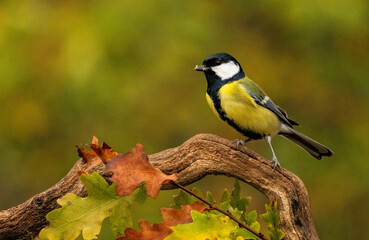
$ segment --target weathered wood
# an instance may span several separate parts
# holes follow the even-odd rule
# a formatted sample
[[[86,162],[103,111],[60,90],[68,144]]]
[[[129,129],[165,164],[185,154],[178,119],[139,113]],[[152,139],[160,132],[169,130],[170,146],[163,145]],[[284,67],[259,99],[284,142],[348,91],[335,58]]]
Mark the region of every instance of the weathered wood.
[[[281,224],[281,228],[286,234],[285,239],[306,239],[313,240],[318,238],[312,219],[308,194],[302,181],[292,173],[282,168],[273,169],[273,164],[256,153],[245,147],[238,148],[234,142],[209,134],[200,134],[193,137],[180,146],[163,151],[149,156],[150,162],[156,167],[168,174],[177,173],[179,184],[187,185],[197,181],[208,174],[223,175],[234,177],[251,185],[268,197],[272,201],[277,201]],[[40,230],[47,225],[45,215],[50,211],[58,207],[56,200],[68,192],[74,193],[80,196],[85,196],[86,192],[78,178],[78,171],[102,173],[105,166],[101,163],[89,166],[85,165],[79,160],[64,178],[51,188],[33,197],[27,201],[15,207],[0,212],[0,239],[22,239],[37,235]]]

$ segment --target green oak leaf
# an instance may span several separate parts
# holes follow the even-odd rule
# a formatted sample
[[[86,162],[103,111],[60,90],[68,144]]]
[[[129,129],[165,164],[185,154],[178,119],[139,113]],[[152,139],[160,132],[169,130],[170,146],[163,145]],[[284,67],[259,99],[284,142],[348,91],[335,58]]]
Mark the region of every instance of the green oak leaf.
[[[245,223],[253,229],[258,232],[260,231],[260,226],[259,222],[256,221],[257,217],[257,214],[255,210],[247,214],[245,218]],[[243,228],[239,228],[233,231],[232,230],[231,237],[232,235],[236,236],[230,239],[238,239],[241,235],[242,239],[259,239],[254,234]]]
[[[78,237],[82,231],[83,239],[95,239],[100,232],[102,223],[105,218],[110,217],[111,227],[114,234],[117,237],[124,233],[125,228],[132,226],[132,219],[130,210],[132,203],[138,203],[142,204],[146,199],[145,188],[143,184],[130,195],[123,197],[118,196],[115,191],[115,184],[110,185],[99,174],[95,172],[91,174],[81,174],[80,179],[86,189],[89,196],[82,198],[72,193],[68,193],[57,201],[62,207],[49,212],[45,218],[50,222],[49,226],[42,229],[39,235],[41,239],[57,240],[61,239],[68,240],[72,240]]]
[[[258,237],[254,235],[254,234],[247,230],[243,228],[238,228],[234,230],[230,233],[230,234],[229,238],[233,240],[237,240],[241,238],[239,237],[243,237],[240,239],[258,239]]]
[[[237,179],[235,179],[234,188],[231,194],[229,194],[227,189],[225,189],[223,193],[221,198],[221,202],[217,205],[223,210],[231,212],[234,215],[241,220],[245,222],[245,214],[246,208],[249,204],[251,200],[251,196],[246,198],[241,197],[241,190],[240,185]]]
[[[249,204],[251,200],[251,197],[241,197],[241,188],[238,180],[236,179],[235,178],[234,188],[232,191],[230,198],[231,207],[236,208],[244,213],[245,213],[246,209]]]
[[[193,192],[200,196],[204,196],[203,195],[200,189],[199,189],[195,187],[192,189],[192,193]],[[195,199],[197,199],[196,197]]]
[[[223,215],[215,214],[211,212],[200,213],[196,211],[191,211],[193,222],[186,224],[180,224],[170,228],[174,231],[164,240],[180,240],[184,239],[189,240],[219,239],[223,239],[229,237],[232,231],[238,228],[238,224],[234,221],[228,217]]]
[[[224,202],[230,201],[230,196],[227,189],[226,188],[223,192],[221,199],[220,203],[221,201],[221,203]]]
[[[257,231],[261,230],[260,229],[260,225],[258,221],[257,223],[257,214],[256,210],[250,212],[246,215],[245,222],[248,225],[253,229]]]
[[[223,201],[225,202],[220,202],[222,203],[218,204],[218,207],[225,211],[232,211],[233,209],[231,206],[230,201]]]
[[[283,238],[285,234],[280,230],[279,225],[279,219],[277,207],[277,202],[275,202],[268,205],[269,204],[265,204],[266,211],[268,211],[264,214],[261,214],[260,216],[268,225],[268,234],[271,239],[272,240],[279,240]]]
[[[165,239],[171,240],[182,239],[225,239],[234,240],[257,239],[257,236],[245,229],[238,226],[238,224],[221,213],[215,210],[213,210],[203,213],[192,213],[193,222],[188,224],[181,224],[171,228],[175,231]],[[223,210],[229,212],[234,216],[244,222],[253,229],[258,232],[260,231],[260,225],[257,219],[257,215],[256,211],[252,211],[247,214],[244,213],[250,202],[251,198],[249,197],[241,197],[242,194],[240,184],[236,178],[234,185],[234,188],[230,195],[227,189],[225,189],[222,195],[220,203],[216,205]],[[184,191],[180,191],[178,195],[173,198],[173,206],[178,208],[182,205],[191,203],[198,200]],[[214,196],[209,192],[206,193],[206,200],[212,203],[216,203]],[[225,226],[221,220],[226,219],[232,222]],[[202,195],[197,189],[193,189],[197,194]]]
[[[200,201],[197,198],[181,190],[180,190],[178,194],[173,196],[173,203],[171,206],[171,207],[176,209],[180,209],[182,205],[186,205],[191,204],[194,202]],[[202,196],[202,194],[200,190],[194,187],[192,191],[201,196]]]
[[[231,199],[230,194],[229,194],[227,189],[226,188],[223,192],[220,203],[218,204],[219,208],[221,208],[223,210],[228,211],[232,211],[233,209],[230,202],[231,202]]]
[[[172,208],[179,209],[181,208],[181,205],[185,205],[190,204],[193,202],[190,195],[181,190],[178,193],[178,195],[174,195],[172,200],[173,202],[171,206]]]
[[[214,204],[215,202],[216,204],[216,201],[213,195],[210,191],[207,191],[206,198],[207,201]]]

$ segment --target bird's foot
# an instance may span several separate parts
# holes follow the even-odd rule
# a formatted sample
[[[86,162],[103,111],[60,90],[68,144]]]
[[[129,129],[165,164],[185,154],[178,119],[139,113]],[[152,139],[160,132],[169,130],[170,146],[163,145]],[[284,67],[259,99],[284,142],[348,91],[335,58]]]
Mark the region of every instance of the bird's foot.
[[[252,140],[251,138],[247,138],[246,140],[241,140],[235,139],[234,142],[236,143],[237,147],[243,146],[244,145],[248,142]]]
[[[272,163],[274,163],[274,164],[273,168],[276,169],[277,167],[281,168],[280,164],[275,156],[274,155],[272,159]]]
[[[246,142],[244,140],[240,140],[236,139],[233,141],[237,144],[236,145],[238,149],[239,147],[244,145]]]

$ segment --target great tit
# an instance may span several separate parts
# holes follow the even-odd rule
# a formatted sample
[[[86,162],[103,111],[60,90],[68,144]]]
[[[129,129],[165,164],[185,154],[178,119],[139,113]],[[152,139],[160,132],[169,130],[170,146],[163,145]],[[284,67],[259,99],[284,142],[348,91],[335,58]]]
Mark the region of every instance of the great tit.
[[[295,130],[293,126],[298,124],[294,121],[288,118],[286,111],[275,104],[265,93],[260,87],[245,75],[239,62],[233,57],[226,53],[217,53],[206,58],[201,66],[196,66],[194,70],[204,72],[207,80],[207,89],[206,98],[210,107],[217,116],[246,137],[246,140],[236,140],[237,146],[242,145],[251,140],[264,139],[268,142],[273,155],[272,162],[276,168],[280,166],[271,143],[271,138],[278,134],[288,139],[319,160],[324,156],[331,156],[333,153],[330,149],[310,138]]]

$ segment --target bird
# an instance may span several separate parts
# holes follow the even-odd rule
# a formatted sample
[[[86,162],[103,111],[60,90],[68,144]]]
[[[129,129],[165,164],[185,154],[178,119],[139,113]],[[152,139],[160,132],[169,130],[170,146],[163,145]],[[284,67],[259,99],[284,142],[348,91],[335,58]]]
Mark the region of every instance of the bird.
[[[334,152],[325,146],[294,129],[294,126],[299,126],[299,124],[289,118],[285,110],[275,104],[272,100],[257,84],[247,77],[238,61],[232,55],[225,53],[216,53],[206,58],[201,65],[196,65],[194,70],[204,72],[207,82],[206,98],[209,105],[213,112],[222,120],[247,138],[244,140],[235,140],[237,147],[241,146],[252,140],[265,139],[269,145],[273,156],[272,159],[273,168],[280,167],[280,164],[273,149],[271,141],[272,137],[279,135],[284,137],[297,145],[317,159],[321,159],[324,156],[332,156]]]

